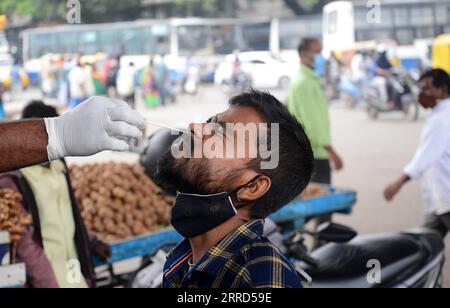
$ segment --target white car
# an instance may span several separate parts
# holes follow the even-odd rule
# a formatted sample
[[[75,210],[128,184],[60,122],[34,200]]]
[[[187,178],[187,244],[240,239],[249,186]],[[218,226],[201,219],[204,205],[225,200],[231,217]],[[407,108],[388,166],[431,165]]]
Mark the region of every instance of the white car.
[[[285,61],[269,52],[261,51],[257,52],[244,52],[239,54],[239,59],[241,63],[241,67],[244,72],[249,75],[252,81],[252,87],[257,88],[279,88],[284,89],[288,87],[291,82],[296,76],[298,72],[299,66]],[[215,85],[222,86],[228,82],[232,76],[233,63],[235,62],[236,56],[234,55],[228,55],[222,63],[217,67],[215,75]]]

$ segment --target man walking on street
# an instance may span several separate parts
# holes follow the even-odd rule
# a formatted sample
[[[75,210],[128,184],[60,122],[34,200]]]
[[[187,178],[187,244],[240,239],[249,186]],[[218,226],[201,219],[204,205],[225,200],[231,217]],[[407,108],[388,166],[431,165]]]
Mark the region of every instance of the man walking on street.
[[[440,69],[434,69],[425,73],[420,80],[421,92],[419,97],[419,101],[422,106],[427,109],[432,109],[432,113],[427,121],[422,135],[421,144],[418,149],[415,156],[408,166],[404,170],[403,175],[395,182],[386,188],[384,193],[386,200],[391,201],[397,195],[405,184],[414,179],[422,178],[423,182],[423,198],[425,203],[427,219],[426,223],[426,227],[436,230],[445,238],[450,229],[450,97],[450,77],[446,72]]]
[[[301,66],[299,74],[297,78],[291,87],[288,99],[288,109],[304,126],[313,147],[315,163],[315,168],[312,181],[318,183],[331,184],[331,169],[330,160],[335,170],[341,170],[343,167],[343,163],[340,157],[335,151],[332,145],[328,106],[319,76],[314,72],[314,65],[316,56],[320,55],[322,50],[322,44],[318,39],[310,38],[305,38],[301,43],[298,49],[299,55],[301,59]]]

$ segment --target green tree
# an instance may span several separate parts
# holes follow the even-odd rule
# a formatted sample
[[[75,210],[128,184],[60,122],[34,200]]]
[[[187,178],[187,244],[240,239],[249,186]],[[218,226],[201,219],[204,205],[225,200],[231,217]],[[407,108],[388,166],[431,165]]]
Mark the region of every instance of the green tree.
[[[132,20],[140,17],[142,10],[141,0],[114,1],[108,0],[80,0],[82,23],[88,23],[126,20]],[[31,15],[36,21],[40,21],[58,18],[64,21],[67,13],[67,1],[61,0],[1,0],[0,5],[0,14],[4,14],[11,15],[12,13],[27,14]]]
[[[5,14],[9,15],[13,13],[24,14],[28,14],[32,16],[38,20],[43,20],[57,16],[65,16],[65,1],[49,0],[1,0],[0,5],[0,14]]]

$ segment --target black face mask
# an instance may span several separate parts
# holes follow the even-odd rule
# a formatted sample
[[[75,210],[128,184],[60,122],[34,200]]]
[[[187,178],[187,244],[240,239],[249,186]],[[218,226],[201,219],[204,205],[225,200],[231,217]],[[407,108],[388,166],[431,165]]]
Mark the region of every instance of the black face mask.
[[[237,214],[237,210],[247,205],[247,204],[236,206],[233,205],[232,196],[243,188],[247,187],[257,180],[261,176],[259,175],[246,184],[237,188],[233,191],[210,195],[200,195],[181,193],[179,192],[172,210],[171,225],[184,237],[190,239],[205,233],[217,227],[233,217]]]

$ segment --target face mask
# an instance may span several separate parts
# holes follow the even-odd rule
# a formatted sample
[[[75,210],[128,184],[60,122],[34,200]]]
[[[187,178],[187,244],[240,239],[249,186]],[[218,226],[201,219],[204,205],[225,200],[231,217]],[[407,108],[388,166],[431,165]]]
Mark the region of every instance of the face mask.
[[[246,204],[234,207],[232,200],[233,194],[248,186],[258,179],[259,175],[248,183],[236,189],[232,192],[227,192],[211,195],[201,195],[181,193],[179,192],[172,210],[171,225],[184,237],[190,239],[205,233],[217,227],[233,217],[237,214],[237,209],[242,208]]]

